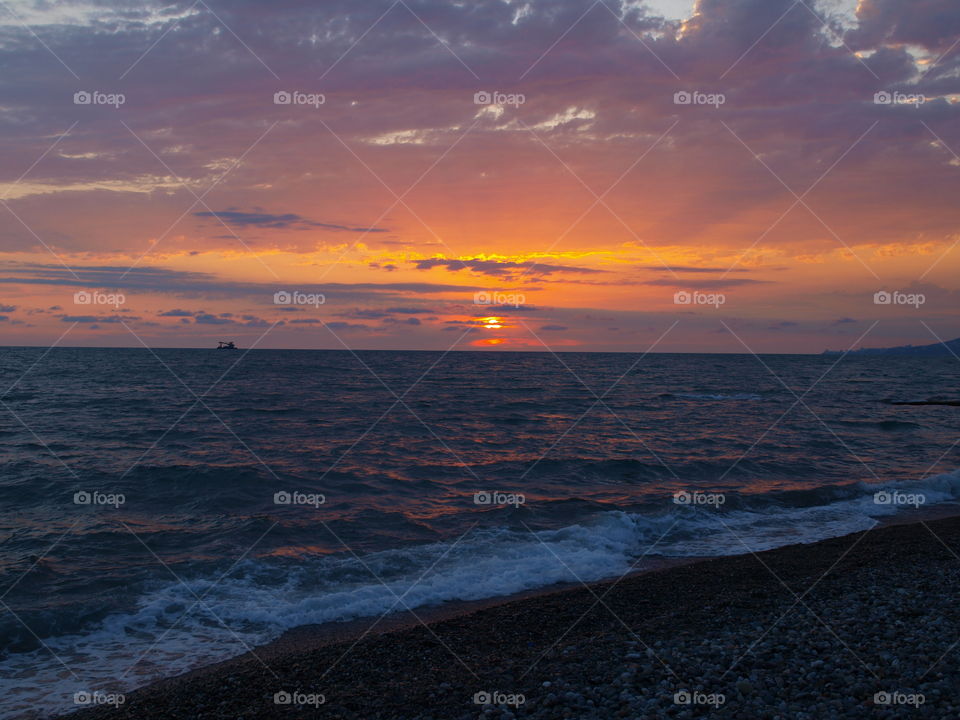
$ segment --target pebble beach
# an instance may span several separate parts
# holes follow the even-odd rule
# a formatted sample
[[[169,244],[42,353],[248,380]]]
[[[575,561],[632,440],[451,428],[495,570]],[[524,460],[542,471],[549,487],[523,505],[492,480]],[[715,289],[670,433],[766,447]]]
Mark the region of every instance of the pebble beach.
[[[308,717],[414,720],[545,718],[691,718],[712,715],[730,718],[943,718],[960,716],[960,672],[957,668],[960,614],[955,598],[960,583],[960,517],[879,528],[821,542],[692,563],[543,594],[432,621],[421,611],[392,617],[393,623],[368,621],[333,640],[295,635],[241,657],[131,692],[120,705],[88,707],[65,718],[205,719]]]

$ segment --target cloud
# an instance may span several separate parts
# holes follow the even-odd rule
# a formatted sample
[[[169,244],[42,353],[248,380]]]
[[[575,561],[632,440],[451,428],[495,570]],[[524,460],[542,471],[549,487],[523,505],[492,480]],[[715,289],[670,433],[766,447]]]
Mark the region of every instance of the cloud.
[[[329,322],[325,323],[326,327],[335,332],[367,331],[371,329],[368,325],[362,324],[353,324],[345,322],[336,321],[334,322]]]
[[[74,266],[70,270],[60,265],[29,263],[0,262],[0,273],[6,269],[7,275],[0,274],[0,284],[8,284],[79,288],[103,288],[160,293],[190,297],[221,298],[245,297],[273,302],[273,295],[282,288],[276,283],[255,283],[226,280],[209,273],[177,270],[159,267],[135,268],[116,266]],[[457,292],[466,296],[483,289],[479,286],[432,283],[400,282],[392,283],[331,283],[320,285],[297,285],[300,292],[321,294],[344,301],[368,301],[376,299],[409,300],[409,295],[446,293]]]
[[[261,212],[246,212],[229,210],[215,211],[194,212],[195,217],[206,218],[217,218],[228,224],[243,227],[257,227],[271,229],[299,229],[316,228],[338,232],[363,233],[378,233],[389,232],[389,229],[379,228],[351,227],[351,226],[314,221],[293,213],[281,214],[273,214]]]
[[[540,327],[540,331],[567,331],[569,328],[565,326],[557,325],[544,325]]]
[[[260,328],[272,326],[274,323],[258,317],[250,315],[243,315],[242,317],[243,323],[240,323],[245,327]],[[281,321],[276,324],[278,326],[284,325],[286,321]]]
[[[480,332],[480,329],[474,326],[470,326],[464,327],[461,323],[456,323],[443,328],[443,331],[455,331],[465,334],[475,333]]]
[[[742,278],[718,279],[688,280],[669,278],[660,278],[658,279],[644,281],[638,284],[654,286],[676,287],[697,290],[720,289],[727,288],[748,286],[766,284],[770,284],[774,281],[759,280]]]
[[[107,17],[124,17],[124,22],[76,22],[57,28],[57,53],[81,59],[96,42],[98,60],[83,74],[86,82],[107,87],[148,47],[153,47],[128,77],[151,101],[137,103],[132,89],[123,116],[152,154],[132,136],[120,143],[108,123],[83,122],[21,184],[86,190],[16,199],[17,213],[54,247],[88,251],[140,248],[163,234],[199,194],[215,185],[219,202],[197,218],[255,230],[314,229],[339,233],[388,232],[343,218],[379,219],[385,208],[380,182],[398,191],[430,167],[411,208],[444,238],[478,225],[500,252],[531,224],[543,227],[544,248],[564,232],[590,197],[563,164],[592,188],[608,187],[626,168],[623,159],[644,156],[642,172],[629,173],[603,201],[624,223],[586,229],[584,245],[620,241],[626,232],[656,244],[747,246],[762,235],[764,244],[806,244],[824,235],[816,219],[800,208],[763,235],[792,201],[781,184],[753,159],[752,149],[798,194],[831,170],[806,202],[851,247],[880,240],[913,243],[955,231],[958,180],[947,149],[936,146],[921,119],[952,148],[960,146],[960,105],[939,98],[918,109],[875,107],[872,94],[886,85],[942,98],[960,90],[960,51],[942,55],[957,36],[958,4],[952,0],[861,0],[857,26],[843,36],[860,58],[828,36],[814,13],[792,0],[704,0],[681,32],[636,2],[573,0],[459,3],[417,0],[429,28],[391,0],[331,0],[320,4],[210,1],[210,7],[242,38],[255,38],[256,56],[241,49],[212,13],[150,9],[128,2],[111,3]],[[11,23],[4,57],[21,69],[0,79],[0,127],[10,140],[0,152],[0,185],[13,183],[77,117],[66,86],[44,71],[51,57],[23,28]],[[318,129],[303,108],[273,105],[276,80],[258,56],[290,87],[312,87],[318,68],[333,68],[325,80],[324,122],[337,136]],[[477,116],[475,77],[451,56],[451,50],[490,85],[509,90],[524,70],[525,105]],[[698,88],[725,92],[726,106],[710,113],[672,103],[674,91]],[[420,220],[389,214],[390,241],[424,250]],[[316,233],[272,233],[256,250],[278,247],[312,253]],[[351,152],[364,139],[405,133],[426,139],[423,145],[370,146]],[[3,230],[4,248],[33,249],[37,240],[16,224]],[[162,239],[163,248],[195,249],[198,238],[179,230]],[[238,248],[233,236],[205,239],[207,249]],[[485,208],[475,223],[458,220],[480,197]],[[910,52],[918,43],[935,56],[921,69]],[[511,268],[536,274],[577,272],[548,266]],[[470,141],[431,166],[469,127]],[[119,209],[115,192],[97,188],[131,187]],[[33,3],[32,9],[48,18],[64,14]],[[883,121],[850,151],[852,143],[877,120]],[[506,266],[475,269],[501,278]],[[529,139],[533,127],[551,152]],[[721,118],[750,151],[718,122]],[[260,133],[278,123],[256,147]]]
[[[200,313],[195,316],[194,320],[197,324],[220,325],[234,324],[233,319],[216,316],[206,313]]]
[[[768,326],[768,330],[777,331],[794,327],[798,327],[799,323],[792,321],[783,320],[774,323]]]
[[[429,270],[439,266],[451,271],[467,270],[491,276],[505,278],[518,274],[523,270],[527,274],[534,276],[550,275],[556,273],[567,273],[590,274],[604,273],[608,271],[583,267],[558,265],[529,261],[520,262],[478,259],[453,260],[441,258],[433,258],[413,261],[417,270]]]
[[[354,309],[338,313],[337,314],[342,317],[347,317],[357,319],[379,319],[389,317],[389,313],[375,309]]]
[[[114,324],[135,322],[140,320],[141,318],[133,316],[121,316],[117,315],[109,316],[82,316],[62,315],[58,317],[62,322],[87,324],[88,323],[97,323]]]
[[[857,9],[858,26],[845,34],[845,41],[855,50],[865,50],[891,44],[900,44],[920,46],[932,51],[945,51],[960,34],[960,6],[952,0],[860,0]]]
[[[653,287],[752,288],[740,279],[769,277],[766,262],[788,264],[800,270],[762,288],[778,320],[810,310],[833,290],[855,289],[865,277],[863,265],[842,254],[850,246],[890,282],[901,268],[916,277],[917,248],[942,248],[945,254],[960,226],[960,174],[953,153],[960,147],[960,31],[957,0],[858,0],[855,18],[827,18],[843,38],[833,37],[810,9],[824,17],[837,3],[792,0],[698,0],[697,14],[681,27],[653,17],[641,0],[416,0],[411,6],[424,22],[391,0],[208,0],[210,10],[109,0],[73,3],[18,2],[18,13],[71,65],[75,64],[85,86],[129,93],[122,117],[136,137],[120,128],[112,108],[78,107],[69,102],[77,85],[67,73],[50,72],[50,52],[11,17],[4,18],[1,57],[15,71],[0,75],[0,194],[29,228],[11,220],[0,228],[0,247],[11,253],[40,251],[38,237],[68,262],[83,258],[76,278],[60,266],[0,267],[0,281],[51,295],[58,289],[121,288],[127,295],[163,293],[152,308],[203,307],[215,315],[216,299],[246,299],[280,317],[304,316],[300,308],[276,308],[269,299],[278,288],[220,223],[250,230],[245,240],[271,267],[307,278],[309,262],[326,272],[323,282],[298,289],[326,294],[334,309],[365,308],[398,318],[387,306],[415,306],[420,300],[468,307],[473,284],[523,278],[541,279],[537,302],[636,309],[646,303],[625,292],[618,296],[600,283],[655,277]],[[328,100],[320,112],[271,102],[279,88],[315,88],[319,73]],[[372,278],[430,278],[410,271],[467,269],[463,284],[363,283]],[[872,97],[880,88],[922,93],[929,99],[919,108],[875,105]],[[476,107],[477,89],[524,92],[527,102],[517,107]],[[674,92],[694,89],[725,94],[722,108],[675,105]],[[552,308],[536,317],[596,335],[606,326],[589,326]],[[762,269],[739,268],[721,278],[726,262],[753,245]],[[957,253],[944,256],[934,273],[953,286]],[[823,310],[824,317],[861,316],[853,301]],[[149,261],[175,268],[138,268],[127,274],[122,266],[148,252]],[[657,256],[677,264],[683,283],[663,274]],[[391,246],[392,264],[356,240]],[[557,254],[542,264],[527,260],[555,244]],[[884,258],[882,248],[897,245],[903,266]],[[440,253],[467,261],[435,259],[409,266],[410,260]],[[72,305],[65,296],[45,298],[41,305]],[[395,145],[370,145],[369,138],[396,138]],[[809,291],[814,275],[823,294],[814,297]],[[50,146],[73,123],[80,121],[54,148]],[[610,326],[633,328],[618,315]],[[383,317],[369,321],[385,335]],[[282,253],[312,253],[296,261]],[[193,206],[201,192],[209,207]]]
[[[662,272],[691,273],[716,273],[720,274],[727,273],[745,273],[751,270],[744,268],[704,267],[686,266],[680,265],[658,266],[652,265],[650,266],[639,266],[638,269]]]
[[[532,305],[523,304],[513,305],[501,305],[494,305],[484,306],[487,311],[487,317],[491,314],[518,313],[536,312],[541,309]]]
[[[238,321],[233,313],[226,313],[214,314],[203,311],[199,311],[192,314],[195,323],[202,325],[228,325],[242,327],[256,328],[269,327],[274,325],[279,326],[285,325],[286,321],[281,321],[274,323],[259,317],[246,314],[241,316]]]
[[[386,309],[386,313],[415,315],[418,314],[432,314],[437,311],[428,308],[408,307],[389,307]]]

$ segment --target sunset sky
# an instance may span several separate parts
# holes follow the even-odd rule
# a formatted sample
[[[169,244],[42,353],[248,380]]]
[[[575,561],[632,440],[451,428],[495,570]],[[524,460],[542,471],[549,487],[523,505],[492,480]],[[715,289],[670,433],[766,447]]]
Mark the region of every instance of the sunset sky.
[[[960,336],[960,4],[954,0],[392,0],[207,0],[168,2],[3,0],[0,7],[0,343],[6,345],[211,347],[220,339],[265,348],[576,350],[818,352],[855,346],[927,344]]]

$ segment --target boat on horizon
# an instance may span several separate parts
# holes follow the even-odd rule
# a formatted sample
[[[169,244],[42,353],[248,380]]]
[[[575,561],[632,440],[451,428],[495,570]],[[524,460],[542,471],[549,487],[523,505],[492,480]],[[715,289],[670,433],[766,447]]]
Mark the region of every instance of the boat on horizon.
[[[236,350],[238,349],[233,341],[219,341],[218,350]]]

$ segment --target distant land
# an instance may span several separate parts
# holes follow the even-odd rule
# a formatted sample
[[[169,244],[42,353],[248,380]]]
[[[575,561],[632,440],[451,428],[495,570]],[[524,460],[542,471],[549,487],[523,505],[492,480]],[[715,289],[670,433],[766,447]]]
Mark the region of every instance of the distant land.
[[[886,348],[863,348],[849,352],[849,355],[895,355],[900,356],[904,355],[913,356],[946,356],[955,355],[960,356],[960,338],[945,342],[919,346],[909,345]],[[826,350],[823,355],[842,355],[842,351]]]

